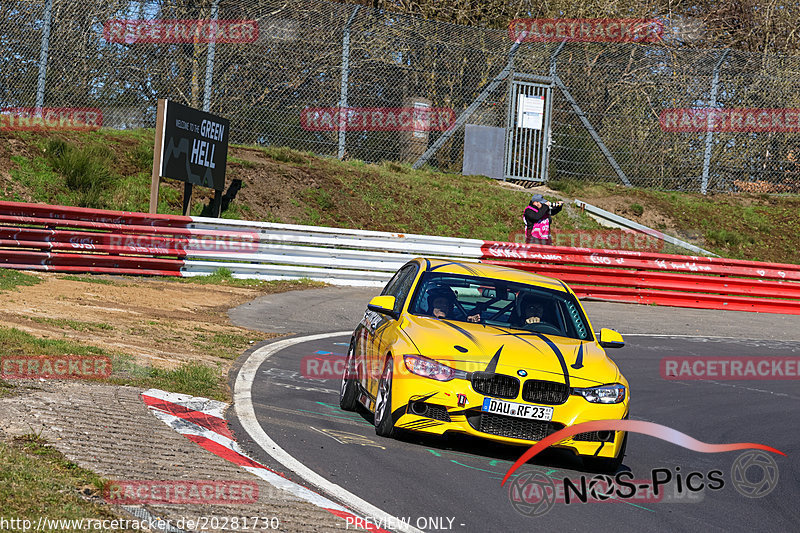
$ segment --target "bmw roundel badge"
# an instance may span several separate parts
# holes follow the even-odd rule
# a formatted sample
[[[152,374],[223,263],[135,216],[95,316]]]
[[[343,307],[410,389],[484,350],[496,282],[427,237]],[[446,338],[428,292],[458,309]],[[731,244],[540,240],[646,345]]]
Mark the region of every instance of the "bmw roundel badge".
[[[527,376],[527,371],[521,369],[517,371],[517,373],[520,377],[524,377]]]

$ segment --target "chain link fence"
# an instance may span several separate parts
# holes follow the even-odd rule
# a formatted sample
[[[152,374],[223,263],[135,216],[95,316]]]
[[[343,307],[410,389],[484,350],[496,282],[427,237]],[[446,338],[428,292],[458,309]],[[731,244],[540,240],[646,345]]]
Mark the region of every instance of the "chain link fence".
[[[746,132],[666,131],[659,117],[666,109],[709,107],[740,108],[800,108],[800,59],[726,50],[698,50],[676,46],[685,36],[665,34],[663,43],[524,43],[514,50],[508,32],[434,22],[353,5],[309,0],[186,1],[5,0],[0,6],[0,108],[39,107],[101,108],[105,127],[123,129],[154,127],[157,98],[167,98],[227,117],[232,123],[231,143],[287,146],[331,157],[414,163],[427,151],[427,164],[444,171],[461,172],[465,123],[508,128],[509,71],[550,78],[553,82],[548,179],[626,182],[636,186],[689,191],[797,192],[800,188],[800,130]],[[258,31],[211,43],[195,34],[165,31],[142,39],[141,24],[122,38],[109,38],[109,20],[209,20],[216,10],[218,21],[240,21]],[[451,132],[428,124],[352,126],[377,110],[382,121],[419,106],[452,111],[445,125],[470,110]],[[340,121],[335,112],[340,109],[349,110]]]

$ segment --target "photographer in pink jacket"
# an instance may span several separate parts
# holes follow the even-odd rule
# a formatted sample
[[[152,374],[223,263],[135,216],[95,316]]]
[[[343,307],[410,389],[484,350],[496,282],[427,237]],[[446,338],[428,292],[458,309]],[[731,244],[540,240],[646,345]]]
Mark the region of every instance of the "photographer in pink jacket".
[[[552,203],[545,200],[541,194],[535,194],[532,198],[529,205],[524,209],[524,216],[526,244],[544,244],[551,245],[552,241],[550,232],[551,216],[560,212],[563,206],[563,202]]]

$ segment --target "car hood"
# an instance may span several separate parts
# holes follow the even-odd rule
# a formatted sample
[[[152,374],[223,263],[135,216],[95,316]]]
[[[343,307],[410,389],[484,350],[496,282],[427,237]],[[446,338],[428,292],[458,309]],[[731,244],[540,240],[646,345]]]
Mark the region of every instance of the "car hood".
[[[447,365],[468,372],[487,371],[544,380],[564,382],[566,370],[571,386],[589,386],[616,382],[620,379],[618,368],[595,342],[529,332],[512,328],[507,328],[408,315],[401,320],[401,329],[412,341],[421,355],[438,360]]]

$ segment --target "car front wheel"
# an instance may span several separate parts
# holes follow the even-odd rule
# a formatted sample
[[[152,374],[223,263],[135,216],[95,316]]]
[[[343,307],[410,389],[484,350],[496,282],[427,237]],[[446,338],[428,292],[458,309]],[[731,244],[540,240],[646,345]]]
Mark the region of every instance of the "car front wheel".
[[[392,437],[394,433],[394,423],[392,419],[391,404],[392,383],[393,371],[393,361],[390,356],[387,360],[380,380],[376,399],[374,416],[375,430],[377,435],[385,437]]]
[[[355,346],[352,341],[348,352],[345,364],[344,372],[342,376],[339,399],[341,409],[348,411],[354,411],[357,406],[357,399],[358,389],[356,381],[355,368]]]

